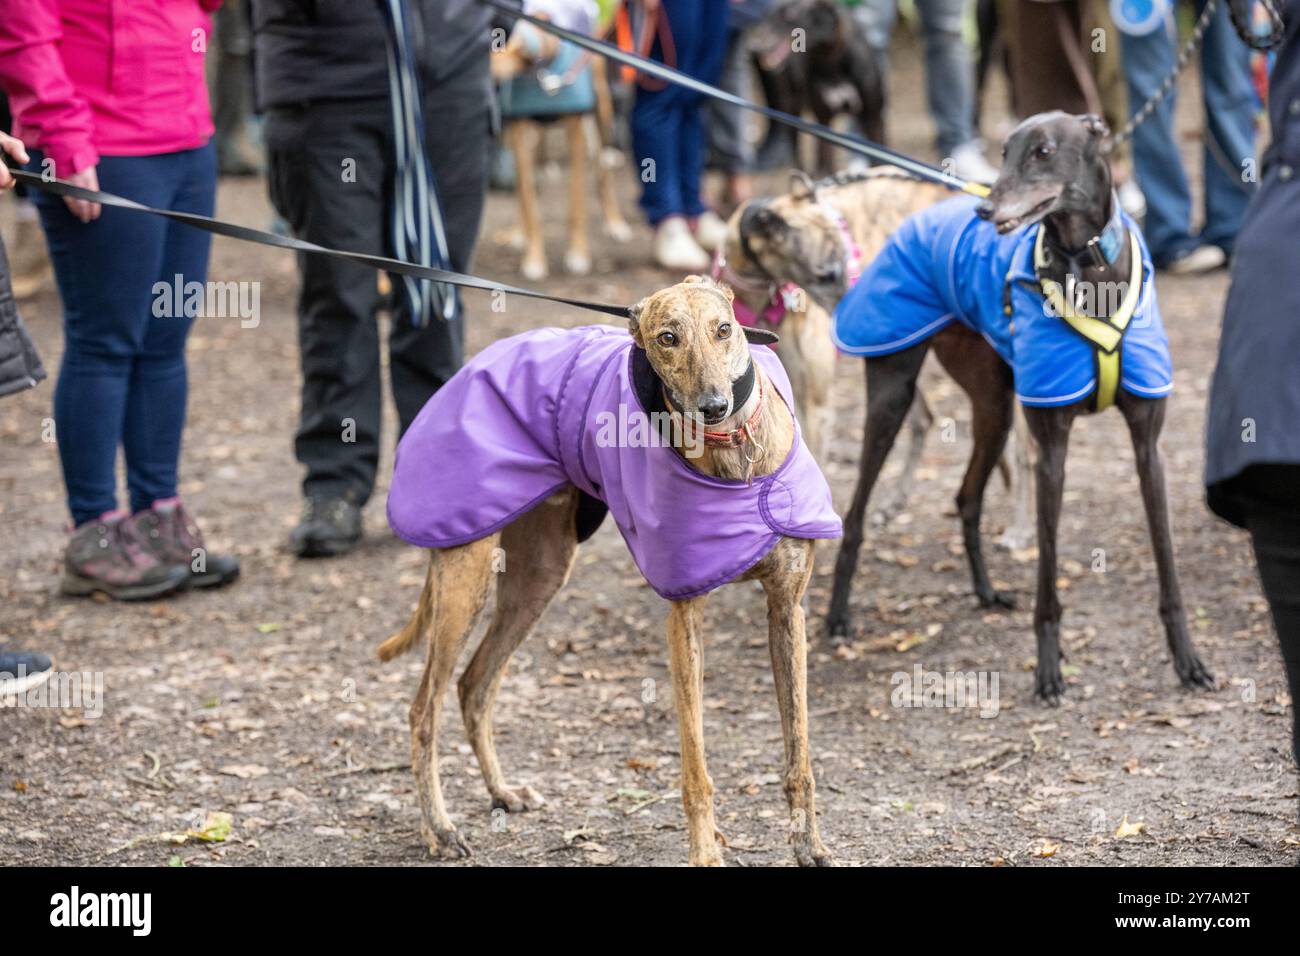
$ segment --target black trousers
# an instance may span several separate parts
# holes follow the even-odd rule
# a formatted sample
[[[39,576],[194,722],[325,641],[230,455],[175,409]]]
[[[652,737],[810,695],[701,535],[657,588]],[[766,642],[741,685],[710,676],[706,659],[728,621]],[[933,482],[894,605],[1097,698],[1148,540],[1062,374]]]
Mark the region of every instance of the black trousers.
[[[1264,593],[1269,603],[1282,651],[1293,707],[1293,751],[1300,764],[1300,465],[1251,465],[1232,481],[1232,494],[1240,501],[1252,542]]]
[[[296,457],[306,467],[303,494],[350,495],[363,504],[373,491],[379,457],[383,399],[379,336],[375,313],[379,300],[374,269],[306,254],[300,257],[301,290],[298,306],[300,352],[303,381],[300,425],[295,442]],[[394,181],[392,127],[387,98],[313,103],[267,110],[266,129],[271,200],[298,237],[319,244],[352,251],[392,255],[390,210]],[[482,213],[493,118],[487,59],[423,91],[428,155],[436,179],[453,270],[469,271]],[[462,323],[432,319],[426,328],[413,327],[398,293],[388,345],[392,390],[402,433],[431,395],[456,372],[463,359]]]

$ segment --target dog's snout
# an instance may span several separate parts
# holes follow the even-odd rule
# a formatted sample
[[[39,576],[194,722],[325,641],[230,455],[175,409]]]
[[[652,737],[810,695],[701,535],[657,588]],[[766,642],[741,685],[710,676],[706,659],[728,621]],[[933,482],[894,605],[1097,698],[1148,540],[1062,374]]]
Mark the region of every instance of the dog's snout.
[[[716,392],[706,394],[700,397],[698,404],[698,409],[707,422],[714,423],[721,420],[726,415],[728,408],[728,398]]]
[[[983,220],[988,221],[993,217],[995,210],[994,204],[990,200],[986,199],[978,204],[975,211],[978,216]]]

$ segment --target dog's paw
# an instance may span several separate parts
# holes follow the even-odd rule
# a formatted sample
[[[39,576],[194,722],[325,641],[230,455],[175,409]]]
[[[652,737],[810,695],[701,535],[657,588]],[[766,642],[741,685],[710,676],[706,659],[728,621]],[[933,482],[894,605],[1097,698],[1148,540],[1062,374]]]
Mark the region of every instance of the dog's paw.
[[[1014,595],[992,589],[988,592],[978,595],[980,607],[984,609],[1002,609],[1011,610],[1016,608],[1017,604]]]
[[[1001,549],[1013,553],[1025,551],[1035,543],[1036,532],[1032,529],[1022,529],[1008,528],[995,541],[995,545]]]
[[[1184,658],[1175,660],[1175,669],[1184,687],[1190,689],[1217,690],[1217,683],[1215,679],[1195,653],[1190,653]]]
[[[568,273],[572,275],[583,276],[589,274],[592,268],[592,264],[590,256],[584,253],[570,251],[565,254],[564,262],[565,268]]]
[[[1061,703],[1061,698],[1065,691],[1065,683],[1058,667],[1051,673],[1045,673],[1040,670],[1035,673],[1035,698],[1045,706],[1054,707],[1059,707]]]
[[[794,849],[797,864],[801,867],[834,867],[838,865],[829,851],[819,842],[815,844],[802,844],[796,843]]]
[[[531,787],[525,785],[520,787],[504,787],[492,795],[492,809],[503,809],[510,813],[519,813],[537,810],[545,806],[546,801],[541,794]]]
[[[455,827],[440,828],[432,831],[422,825],[422,836],[431,856],[436,859],[450,861],[465,859],[472,855],[469,847]]]
[[[619,243],[625,243],[631,241],[634,235],[633,230],[627,222],[620,220],[607,222],[604,227],[604,232],[607,237],[613,241]]]
[[[840,645],[848,642],[850,629],[847,615],[828,615],[825,624],[827,637],[833,645]]]
[[[534,282],[544,280],[548,275],[548,269],[545,261],[532,258],[525,258],[521,264],[521,273],[528,280]]]

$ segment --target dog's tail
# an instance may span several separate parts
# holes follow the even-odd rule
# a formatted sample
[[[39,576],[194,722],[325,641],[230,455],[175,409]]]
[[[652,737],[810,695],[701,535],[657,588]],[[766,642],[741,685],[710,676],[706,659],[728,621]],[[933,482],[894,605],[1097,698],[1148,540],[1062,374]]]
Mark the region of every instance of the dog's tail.
[[[378,656],[383,661],[389,661],[410,650],[419,638],[428,634],[434,613],[434,595],[435,569],[431,558],[428,574],[415,611],[411,619],[402,630],[382,643],[378,649]]]

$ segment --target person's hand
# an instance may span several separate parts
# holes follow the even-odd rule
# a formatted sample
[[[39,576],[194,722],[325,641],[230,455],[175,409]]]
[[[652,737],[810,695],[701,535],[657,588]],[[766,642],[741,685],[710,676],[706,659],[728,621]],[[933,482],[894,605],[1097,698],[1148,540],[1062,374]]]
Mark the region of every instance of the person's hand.
[[[100,204],[70,197],[64,197],[65,203],[74,216],[83,222],[87,223],[99,217],[102,209]],[[66,182],[90,190],[99,190],[96,168],[92,166],[67,177]]]
[[[30,161],[24,145],[20,140],[7,134],[0,132],[0,150],[24,165]],[[0,162],[0,190],[13,188],[16,182],[6,165]]]

